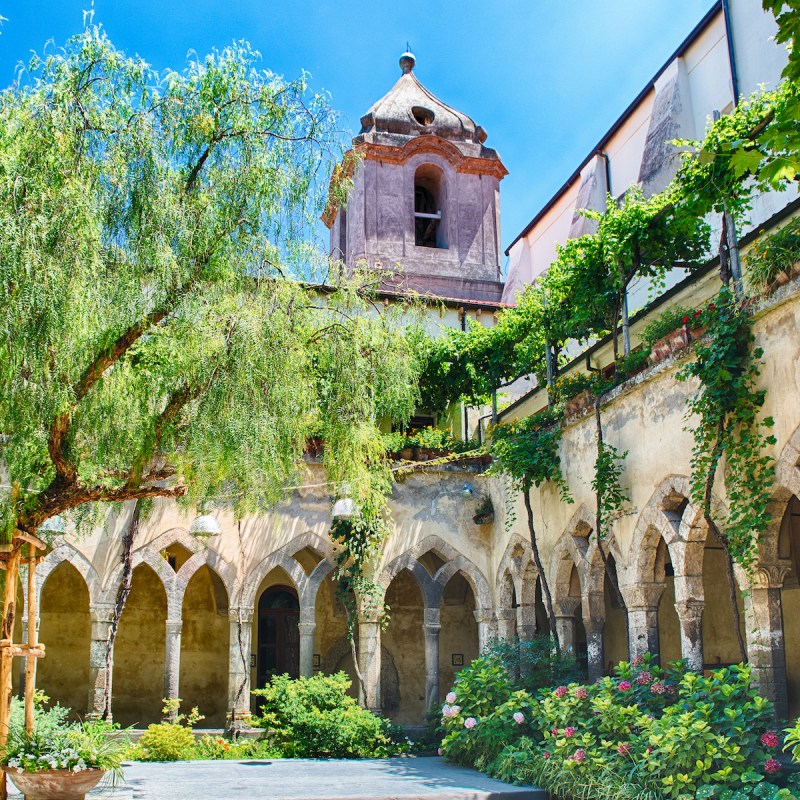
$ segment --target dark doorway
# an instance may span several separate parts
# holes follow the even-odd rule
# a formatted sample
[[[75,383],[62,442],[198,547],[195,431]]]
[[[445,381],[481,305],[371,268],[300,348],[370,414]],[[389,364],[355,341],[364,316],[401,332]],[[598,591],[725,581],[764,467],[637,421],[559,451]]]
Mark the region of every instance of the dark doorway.
[[[299,677],[299,604],[296,592],[292,588],[284,586],[272,586],[261,594],[258,606],[258,647],[257,684],[259,688],[265,686],[272,676],[286,673],[293,678]]]

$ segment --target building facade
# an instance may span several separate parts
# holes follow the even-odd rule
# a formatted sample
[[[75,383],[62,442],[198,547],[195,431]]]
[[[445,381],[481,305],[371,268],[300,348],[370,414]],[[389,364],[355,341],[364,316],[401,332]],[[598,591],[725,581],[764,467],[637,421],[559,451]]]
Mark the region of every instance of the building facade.
[[[60,536],[38,573],[40,637],[49,655],[37,663],[39,687],[81,715],[100,712],[105,684],[112,677],[114,719],[143,726],[160,718],[162,697],[181,697],[185,708],[197,705],[212,728],[253,708],[250,692],[277,671],[299,676],[342,669],[354,675],[345,611],[336,596],[330,498],[319,461],[309,454],[302,487],[267,516],[235,520],[221,508],[214,512],[221,531],[213,536],[192,536],[193,515],[164,500],[141,524],[133,549],[133,582],[110,663],[105,649],[121,578],[121,540],[134,512],[130,505],[117,507],[91,534]],[[508,284],[502,284],[498,189],[506,169],[479,126],[429,93],[415,76],[413,56],[403,54],[399,82],[365,114],[353,147],[361,155],[348,205],[327,213],[333,256],[386,272],[385,298],[413,289],[431,297],[431,328],[466,324],[468,318],[492,325],[493,314],[549,265],[557,241],[582,233],[586,222],[574,209],[598,206],[636,182],[655,192],[675,173],[671,138],[701,135],[709,112],[730,110],[736,95],[730,63],[736,63],[740,94],[777,77],[783,56],[769,40],[770,28],[757,0],[719,2],[562,189],[513,242]],[[602,410],[607,440],[627,455],[622,481],[632,498],[607,543],[626,604],[622,609],[608,588],[597,547],[591,479],[596,450],[593,419],[569,419],[561,443],[565,475],[575,502],[567,505],[549,485],[531,494],[561,640],[584,654],[590,677],[600,676],[614,662],[649,650],[667,660],[683,656],[697,669],[738,661],[720,557],[688,495],[692,434],[686,429],[685,400],[697,387],[675,381],[679,357],[652,367],[615,390]],[[378,570],[391,618],[384,631],[375,617],[359,619],[356,638],[366,704],[402,723],[417,724],[445,695],[455,674],[493,637],[528,637],[547,629],[521,498],[477,466],[458,463],[413,474],[395,486],[390,502],[394,525]],[[763,691],[775,700],[781,715],[800,713],[800,561],[800,288],[796,280],[760,304],[755,319],[755,337],[766,353],[759,384],[768,390],[766,412],[776,417],[778,477],[773,498],[773,529],[761,545],[756,573],[737,575],[747,648]],[[665,301],[698,306],[719,288],[712,270],[676,286]],[[764,198],[757,218],[766,226],[778,224],[796,209],[793,195]],[[508,420],[540,409],[547,401],[534,389],[501,413]],[[587,356],[596,367],[610,361],[608,343],[598,343]],[[477,514],[488,498],[495,518]],[[634,340],[644,318],[633,318]],[[516,522],[504,517],[516,504]]]

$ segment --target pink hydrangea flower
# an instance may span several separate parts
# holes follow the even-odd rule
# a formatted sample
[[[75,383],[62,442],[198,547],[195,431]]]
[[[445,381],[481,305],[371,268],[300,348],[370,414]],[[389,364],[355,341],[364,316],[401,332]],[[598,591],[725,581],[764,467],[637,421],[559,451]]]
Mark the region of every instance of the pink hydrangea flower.
[[[765,762],[764,767],[764,772],[769,775],[774,775],[778,774],[781,770],[781,765],[776,759],[770,758]]]
[[[760,740],[765,747],[774,748],[778,747],[779,743],[778,737],[776,733],[772,731],[768,731],[761,735]]]
[[[457,699],[456,694],[453,692],[449,692],[446,696],[446,702],[451,705],[455,704]]]
[[[639,685],[647,685],[653,683],[653,675],[648,671],[643,671],[636,677],[635,682]]]
[[[452,708],[450,705],[446,704],[442,706],[442,716],[446,718],[448,718],[452,716]]]
[[[620,756],[627,756],[630,751],[630,744],[626,742],[622,742],[617,746],[617,751]]]
[[[627,691],[631,689],[631,683],[626,680],[622,680],[618,685],[618,689],[621,691]]]
[[[551,735],[554,737],[557,737],[559,732],[559,730],[557,727],[553,727],[551,731]]]
[[[455,705],[451,707],[451,716],[456,716],[460,713],[461,709],[461,707],[457,705]]]
[[[635,667],[639,667],[643,665],[644,664],[644,660],[643,656],[639,655],[638,655],[633,659],[632,664]]]
[[[567,694],[568,690],[566,686],[558,686],[554,691],[554,695],[559,698],[563,698]]]
[[[474,729],[478,721],[473,717],[469,717],[465,719],[464,724],[465,728],[469,730]]]
[[[519,724],[523,724],[525,720],[523,713],[518,711],[513,714],[513,718],[516,723]]]
[[[580,763],[584,761],[587,755],[585,749],[577,749],[575,753],[571,758],[574,762]]]
[[[666,691],[671,695],[675,695],[677,692],[677,687],[673,684],[667,684],[666,687]]]
[[[577,731],[575,727],[569,726],[567,726],[564,730],[564,735],[566,738],[570,738],[575,735]]]
[[[579,699],[586,699],[588,696],[588,690],[582,686],[578,686],[574,691],[574,695]]]
[[[667,689],[666,685],[662,682],[658,681],[653,683],[650,687],[651,693],[658,695],[662,695],[666,693]]]
[[[443,751],[441,747],[437,750],[438,757],[439,756],[443,756]]]
[[[545,760],[550,759],[551,755],[549,751],[544,751],[543,753],[543,757]]]

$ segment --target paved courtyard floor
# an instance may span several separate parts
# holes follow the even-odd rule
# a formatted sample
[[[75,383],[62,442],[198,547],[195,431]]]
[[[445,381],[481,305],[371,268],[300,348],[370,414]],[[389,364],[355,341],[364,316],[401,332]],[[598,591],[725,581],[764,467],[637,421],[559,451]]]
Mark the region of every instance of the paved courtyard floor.
[[[112,798],[116,800],[242,800],[419,800],[546,800],[546,793],[536,788],[511,786],[472,770],[451,765],[440,758],[421,757],[374,760],[304,760],[286,759],[255,761],[205,761],[165,763],[135,763],[125,768],[126,783],[113,789],[100,787],[86,798]],[[9,797],[21,797],[12,787]]]

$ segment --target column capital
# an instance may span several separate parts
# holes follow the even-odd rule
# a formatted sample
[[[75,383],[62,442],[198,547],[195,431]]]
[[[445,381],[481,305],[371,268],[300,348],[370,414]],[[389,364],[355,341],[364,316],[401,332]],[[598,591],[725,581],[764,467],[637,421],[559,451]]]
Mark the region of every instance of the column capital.
[[[316,622],[299,622],[298,625],[299,632],[301,636],[310,636],[314,634],[316,626]]]
[[[666,587],[665,583],[649,583],[647,584],[637,584],[626,586],[621,586],[620,590],[623,595],[628,610],[648,610],[657,609],[659,604],[660,599]]]
[[[110,623],[113,618],[115,610],[115,605],[108,603],[95,603],[90,605],[89,609],[91,621],[94,623]]]
[[[554,615],[557,617],[572,618],[580,607],[581,607],[582,601],[580,597],[567,597],[557,600],[554,604]]]
[[[478,608],[473,613],[475,619],[479,624],[484,623],[489,623],[493,622],[494,616],[493,611],[488,608]]]
[[[781,588],[786,577],[791,570],[791,563],[788,559],[769,564],[759,563],[756,567],[752,574],[751,583],[753,589],[764,589]]]
[[[168,619],[166,622],[166,631],[168,635],[180,635],[182,631],[182,620],[172,620]]]
[[[250,625],[252,622],[254,611],[252,608],[229,608],[229,622],[237,624],[240,622],[246,625]]]
[[[423,611],[423,625],[425,626],[434,625],[432,626],[440,625],[441,619],[441,612],[439,608],[426,607]]]
[[[685,621],[690,621],[701,620],[704,612],[705,602],[701,600],[694,599],[675,603],[675,609],[680,620]]]
[[[517,614],[517,610],[510,608],[499,608],[494,611],[495,620],[500,621],[505,621],[516,620]]]

